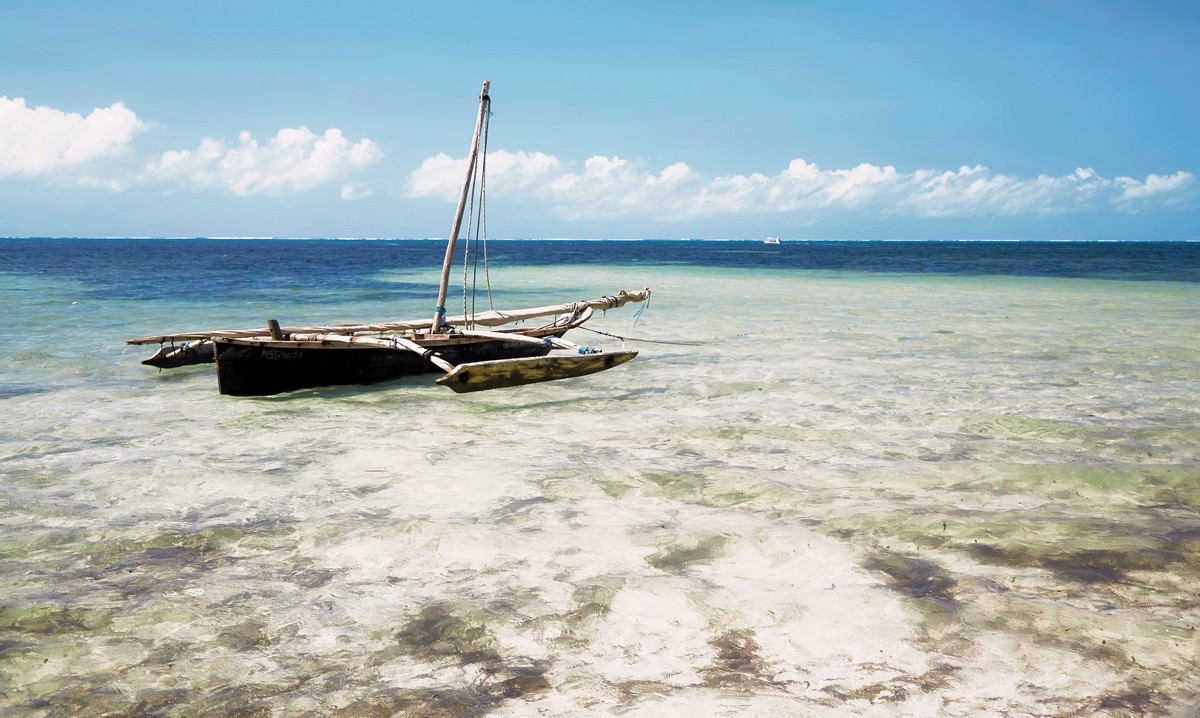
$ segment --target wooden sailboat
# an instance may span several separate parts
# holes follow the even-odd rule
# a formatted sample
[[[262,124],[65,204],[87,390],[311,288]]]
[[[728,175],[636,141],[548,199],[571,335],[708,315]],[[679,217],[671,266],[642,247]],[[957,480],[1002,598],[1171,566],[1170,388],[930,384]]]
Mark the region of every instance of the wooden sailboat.
[[[215,361],[220,394],[243,396],[267,395],[320,386],[373,383],[404,376],[443,371],[437,383],[463,393],[581,376],[609,369],[636,357],[636,350],[601,351],[569,342],[562,335],[587,321],[596,309],[604,310],[649,299],[649,289],[575,302],[511,311],[492,310],[447,317],[444,309],[455,250],[469,194],[477,177],[476,166],[490,102],[488,82],[484,82],[464,183],[445,254],[433,320],[292,327],[281,327],[276,320],[269,320],[265,329],[223,330],[173,333],[127,340],[127,345],[160,344],[160,351],[142,363],[163,368]],[[509,327],[505,325],[546,317],[550,321],[531,327]]]

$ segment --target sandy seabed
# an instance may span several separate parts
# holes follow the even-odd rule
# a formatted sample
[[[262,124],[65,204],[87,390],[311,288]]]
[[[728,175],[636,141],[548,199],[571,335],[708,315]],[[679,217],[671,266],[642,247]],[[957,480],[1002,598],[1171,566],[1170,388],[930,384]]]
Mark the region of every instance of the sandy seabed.
[[[0,290],[12,316],[0,353],[0,711],[9,716],[578,716],[978,716],[1196,715],[1200,705],[1200,440],[1200,286],[1185,283],[595,266],[508,271],[517,287],[545,280],[572,293],[530,294],[531,301],[581,298],[649,284],[656,293],[635,327],[630,306],[588,324],[603,331],[676,343],[629,342],[643,354],[629,365],[582,379],[460,397],[420,377],[373,387],[330,388],[261,399],[220,398],[211,367],[155,373],[121,350],[124,337],[199,325],[230,307],[88,300],[46,279],[18,278]],[[615,339],[576,331],[573,340],[615,347]],[[47,327],[76,327],[87,341],[66,341]]]

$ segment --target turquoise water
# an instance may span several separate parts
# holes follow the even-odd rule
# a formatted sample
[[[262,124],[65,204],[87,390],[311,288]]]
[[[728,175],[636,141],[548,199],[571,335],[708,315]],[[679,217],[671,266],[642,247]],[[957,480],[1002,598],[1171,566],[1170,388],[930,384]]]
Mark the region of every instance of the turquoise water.
[[[251,400],[218,396],[211,367],[161,372],[138,365],[147,348],[125,350],[122,339],[171,330],[426,316],[429,260],[336,276],[326,288],[233,256],[232,280],[162,292],[171,276],[140,279],[96,264],[0,274],[6,317],[0,340],[0,705],[6,715],[880,715],[1191,715],[1200,701],[1200,354],[1200,283],[1012,272],[958,273],[637,261],[579,264],[518,262],[492,268],[507,305],[544,304],[651,286],[655,296],[634,325],[634,306],[599,316],[587,326],[631,338],[638,360],[592,378],[458,396],[420,377],[368,388],[340,387]],[[620,340],[578,331],[567,338],[611,347]]]

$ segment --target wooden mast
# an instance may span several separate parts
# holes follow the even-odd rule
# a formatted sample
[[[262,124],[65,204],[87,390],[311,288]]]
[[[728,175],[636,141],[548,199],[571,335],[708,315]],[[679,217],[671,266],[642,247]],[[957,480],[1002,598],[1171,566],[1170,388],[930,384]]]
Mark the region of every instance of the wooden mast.
[[[468,160],[466,175],[447,246],[441,274],[438,297],[430,333],[438,333],[444,321],[446,299],[448,291],[449,276],[453,260],[456,242],[458,237],[475,168],[482,128],[490,102],[488,91],[490,85],[489,81],[484,81],[482,86],[478,116]]]

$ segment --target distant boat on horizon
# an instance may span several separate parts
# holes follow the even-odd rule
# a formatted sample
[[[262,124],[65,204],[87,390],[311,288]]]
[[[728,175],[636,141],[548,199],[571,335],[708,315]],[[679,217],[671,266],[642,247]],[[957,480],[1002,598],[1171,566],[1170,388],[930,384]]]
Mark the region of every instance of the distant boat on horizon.
[[[764,244],[772,245],[776,245],[780,244],[780,238],[777,236],[769,236],[764,240]]]

